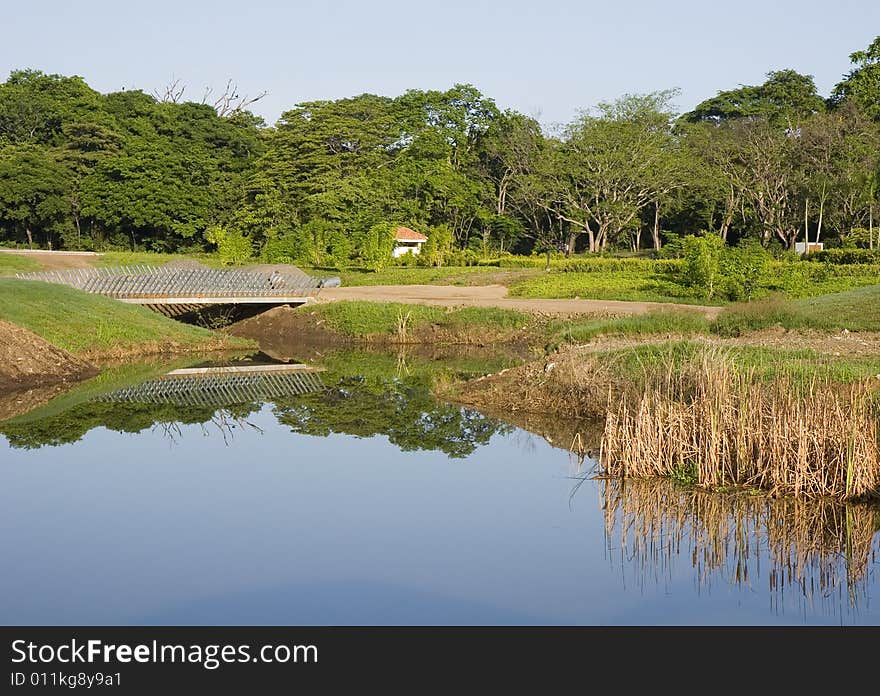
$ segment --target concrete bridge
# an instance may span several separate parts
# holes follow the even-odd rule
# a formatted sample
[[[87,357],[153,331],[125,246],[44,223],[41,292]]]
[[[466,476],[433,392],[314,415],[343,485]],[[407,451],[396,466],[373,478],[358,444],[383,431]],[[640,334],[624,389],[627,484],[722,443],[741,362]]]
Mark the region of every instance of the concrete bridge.
[[[300,305],[313,301],[321,288],[339,285],[339,278],[326,279],[316,278],[291,267],[290,270],[263,272],[250,270],[165,266],[156,267],[135,265],[111,268],[83,268],[17,274],[16,278],[62,284],[87,292],[104,295],[128,303],[144,305],[169,316],[177,316],[215,305],[254,305],[266,308],[279,305]]]

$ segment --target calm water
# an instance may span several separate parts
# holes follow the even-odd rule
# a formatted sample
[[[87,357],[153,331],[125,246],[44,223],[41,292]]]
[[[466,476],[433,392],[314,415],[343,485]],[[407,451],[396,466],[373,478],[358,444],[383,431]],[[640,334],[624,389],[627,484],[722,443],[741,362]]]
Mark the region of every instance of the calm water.
[[[540,437],[479,414],[435,402],[427,392],[427,375],[437,363],[401,364],[391,356],[338,355],[327,359],[321,389],[212,407],[123,394],[124,388],[163,371],[152,366],[142,374],[115,374],[0,426],[0,556],[0,624],[879,624],[880,591],[875,512],[861,508],[772,505],[762,499],[726,500],[647,482],[624,486],[583,476],[591,466]]]

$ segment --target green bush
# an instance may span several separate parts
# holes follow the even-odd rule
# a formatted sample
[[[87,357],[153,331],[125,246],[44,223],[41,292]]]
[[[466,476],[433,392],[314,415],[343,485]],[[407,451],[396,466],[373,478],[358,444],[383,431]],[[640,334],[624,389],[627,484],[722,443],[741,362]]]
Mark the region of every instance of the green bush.
[[[725,247],[724,239],[716,235],[699,236],[689,235],[682,242],[684,265],[682,276],[682,284],[699,292],[705,299],[710,300],[718,294],[724,279],[722,273],[722,257]]]
[[[396,225],[386,222],[373,224],[368,231],[358,241],[359,255],[365,267],[377,272],[388,265],[391,260],[395,242],[395,233]]]
[[[809,261],[828,263],[842,265],[875,264],[880,263],[880,249],[873,249],[850,247],[852,248],[842,248],[824,249],[810,254],[805,258]]]
[[[219,258],[224,265],[233,265],[245,263],[252,258],[253,250],[251,240],[239,230],[218,225],[206,229],[204,236],[207,242],[216,245]]]
[[[736,247],[724,247],[721,256],[721,271],[724,277],[724,295],[731,300],[751,300],[764,284],[771,259],[771,256],[756,239],[744,239]]]
[[[262,251],[262,258],[268,263],[298,263],[302,264],[311,263],[314,256],[314,249],[309,236],[298,232],[285,234],[267,241]]]

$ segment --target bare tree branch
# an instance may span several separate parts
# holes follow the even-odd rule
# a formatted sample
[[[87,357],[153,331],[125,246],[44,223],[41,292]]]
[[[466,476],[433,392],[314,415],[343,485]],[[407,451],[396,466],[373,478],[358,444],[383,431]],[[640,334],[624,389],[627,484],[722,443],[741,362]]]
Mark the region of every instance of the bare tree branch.
[[[151,94],[161,103],[172,103],[176,104],[181,102],[187,85],[182,85],[180,78],[172,78],[171,82],[166,85],[163,91],[155,90]]]

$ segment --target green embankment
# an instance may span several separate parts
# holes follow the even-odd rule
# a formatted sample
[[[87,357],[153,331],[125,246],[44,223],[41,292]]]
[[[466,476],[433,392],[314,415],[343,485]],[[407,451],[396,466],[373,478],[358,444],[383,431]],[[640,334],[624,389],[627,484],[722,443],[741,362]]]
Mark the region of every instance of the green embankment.
[[[6,253],[0,253],[0,277],[7,276],[12,276],[18,273],[23,273],[41,270],[40,264],[32,259],[24,256]]]
[[[722,336],[736,336],[774,326],[780,326],[788,330],[802,330],[806,329],[828,332],[845,330],[854,331],[880,331],[880,285],[873,285],[846,291],[793,300],[777,296],[752,302],[730,305],[722,311],[714,323],[713,330]]]
[[[520,330],[536,322],[529,314],[504,309],[471,307],[452,309],[432,306],[398,303],[383,303],[364,301],[341,301],[315,306],[309,310],[316,324],[320,322],[332,331],[350,338],[361,338],[408,335],[430,325],[453,335],[479,331],[494,332],[512,332]]]
[[[252,346],[251,342],[171,320],[140,306],[126,304],[110,298],[86,293],[61,285],[5,278],[0,280],[0,318],[32,331],[53,344],[74,354],[96,356],[119,355],[180,350],[240,348]]]
[[[691,310],[657,310],[645,314],[621,317],[576,317],[568,320],[539,318],[514,310],[474,307],[455,309],[409,304],[362,301],[341,301],[313,307],[310,312],[332,330],[350,337],[362,337],[396,333],[403,322],[410,331],[431,324],[450,329],[519,329],[540,327],[540,335],[566,342],[586,342],[600,335],[645,336],[666,334],[686,336],[711,333],[723,336],[738,336],[775,326],[790,330],[812,330],[828,333],[842,331],[880,331],[880,284],[811,298],[792,299],[776,296],[746,303],[731,304],[724,308],[716,320],[712,321]]]

